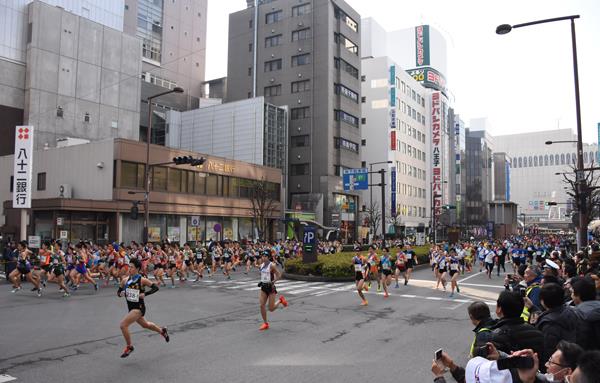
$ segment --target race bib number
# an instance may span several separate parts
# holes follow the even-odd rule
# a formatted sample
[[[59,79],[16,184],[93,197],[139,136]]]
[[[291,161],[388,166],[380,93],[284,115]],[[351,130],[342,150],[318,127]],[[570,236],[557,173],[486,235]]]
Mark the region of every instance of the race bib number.
[[[261,282],[266,283],[270,283],[271,281],[271,277],[270,272],[261,272]]]
[[[390,269],[390,265],[388,263],[384,263],[382,266],[383,270],[388,270]]]
[[[40,259],[42,263],[45,263],[46,261],[46,256],[41,256]]]
[[[54,259],[53,262],[54,265],[58,265],[59,261],[58,263],[58,259]]]
[[[458,270],[458,264],[451,264],[450,268],[452,268],[450,269],[454,271]]]
[[[355,271],[358,272],[362,272],[362,265],[358,264],[355,264],[354,267]]]
[[[135,302],[135,303],[139,302],[139,295],[140,291],[136,289],[128,288],[126,290],[126,300],[130,302]]]

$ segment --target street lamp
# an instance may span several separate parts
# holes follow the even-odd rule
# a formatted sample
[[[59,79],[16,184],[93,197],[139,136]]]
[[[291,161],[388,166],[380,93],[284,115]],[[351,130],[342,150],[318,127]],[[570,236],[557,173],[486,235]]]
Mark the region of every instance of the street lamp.
[[[496,34],[503,35],[509,33],[512,29],[545,23],[568,20],[570,20],[571,26],[572,54],[575,92],[577,130],[577,165],[576,180],[579,191],[579,222],[578,229],[579,233],[577,241],[579,250],[587,245],[587,215],[585,203],[585,192],[586,187],[582,171],[584,167],[583,160],[583,151],[580,102],[579,83],[577,55],[575,25],[575,20],[581,17],[578,15],[571,15],[562,17],[540,20],[513,25],[505,24],[499,25],[496,29]],[[547,142],[553,143],[553,141],[549,141]]]
[[[145,182],[144,205],[144,218],[143,241],[145,245],[148,241],[149,211],[150,174],[150,144],[151,140],[152,118],[152,100],[167,94],[174,93],[182,93],[185,91],[180,87],[176,87],[171,90],[163,92],[147,98],[148,106],[148,125],[146,137],[146,151],[145,174]]]
[[[381,181],[382,193],[382,203],[381,201],[382,209],[382,239],[386,238],[385,237],[385,191],[384,173],[381,173],[381,177],[382,183]],[[370,191],[370,204],[369,208],[370,214],[370,221],[371,223],[374,214],[372,201],[373,197],[372,192],[372,187],[369,187]],[[384,164],[391,164],[394,162],[390,160],[385,161],[369,163],[369,174],[373,174],[372,167],[373,165]],[[374,235],[377,233],[373,233]]]
[[[561,140],[559,141],[545,141],[546,146],[547,145],[551,145],[555,143],[576,143],[579,141],[573,140]]]

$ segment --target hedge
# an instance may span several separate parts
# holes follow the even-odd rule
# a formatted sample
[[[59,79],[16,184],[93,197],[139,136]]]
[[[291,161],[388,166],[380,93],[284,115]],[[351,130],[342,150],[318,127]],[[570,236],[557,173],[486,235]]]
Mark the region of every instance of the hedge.
[[[301,258],[290,259],[285,262],[285,272],[290,274],[319,276],[333,278],[338,278],[353,277],[354,273],[354,268],[352,264],[352,259],[355,252],[342,252],[340,253],[319,255],[317,262],[307,264],[303,263]],[[419,264],[428,263],[428,246],[417,246],[412,248],[416,253]],[[390,252],[392,256],[393,261],[395,261],[395,250],[393,247]],[[381,251],[377,250],[378,255],[381,255]]]

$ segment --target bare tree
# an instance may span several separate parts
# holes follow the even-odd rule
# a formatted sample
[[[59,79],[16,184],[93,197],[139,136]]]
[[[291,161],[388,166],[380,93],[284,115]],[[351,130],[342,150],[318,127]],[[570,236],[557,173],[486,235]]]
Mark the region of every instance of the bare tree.
[[[578,187],[576,177],[576,166],[571,163],[570,167],[572,171],[563,173],[563,181],[567,186],[566,194],[570,196],[575,202],[575,207],[578,212],[583,211],[584,213],[585,223],[586,227],[594,218],[599,216],[600,210],[600,193],[598,187],[600,176],[593,170],[583,172],[584,176],[580,187]],[[580,206],[581,203],[580,196],[583,196],[583,206]],[[589,168],[594,168],[594,164],[593,160]]]
[[[250,188],[251,214],[254,220],[260,238],[264,238],[267,233],[269,222],[270,219],[274,218],[277,210],[278,202],[278,196],[279,190],[275,190],[272,183],[270,183],[263,179],[259,180],[251,181]]]
[[[368,220],[369,226],[373,235],[378,232],[381,221],[381,209],[376,201],[371,203],[367,206],[365,211],[367,220]]]

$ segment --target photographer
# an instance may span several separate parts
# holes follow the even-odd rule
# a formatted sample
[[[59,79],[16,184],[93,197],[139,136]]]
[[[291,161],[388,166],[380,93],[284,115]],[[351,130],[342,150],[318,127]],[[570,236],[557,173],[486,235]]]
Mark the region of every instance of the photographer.
[[[491,318],[489,307],[485,302],[477,301],[471,304],[468,308],[469,317],[472,323],[475,327],[473,330],[475,337],[472,343],[470,351],[470,357],[476,356],[476,350],[486,344],[490,340],[491,336],[492,327],[496,324],[495,320]]]
[[[558,343],[557,349],[545,363],[547,370],[546,374],[542,374],[538,371],[539,367],[539,360],[538,355],[531,350],[522,350],[512,355],[528,356],[532,357],[534,361],[533,367],[528,369],[518,369],[519,378],[524,383],[557,383],[568,382],[567,377],[572,375],[576,369],[581,358],[584,353],[583,349],[575,343],[562,341]],[[575,383],[572,379],[570,382]]]

